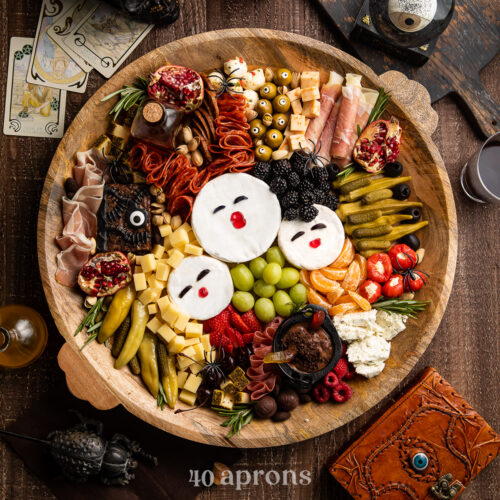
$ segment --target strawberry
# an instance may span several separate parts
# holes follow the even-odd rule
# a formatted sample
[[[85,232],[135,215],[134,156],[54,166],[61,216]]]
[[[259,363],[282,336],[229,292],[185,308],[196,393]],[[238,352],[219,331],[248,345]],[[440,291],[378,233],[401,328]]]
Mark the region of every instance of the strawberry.
[[[335,367],[334,366],[333,372],[337,375],[339,379],[343,379],[349,371],[347,359],[345,358],[341,358]]]
[[[261,324],[256,315],[253,309],[251,309],[242,315],[241,318],[247,326],[250,332],[253,332],[261,330]]]
[[[228,353],[228,354],[232,354],[233,350],[234,347],[232,343],[228,343],[228,344],[223,346],[224,351]]]
[[[248,334],[243,334],[242,336],[245,343],[245,344],[249,344],[253,343],[254,333],[246,333]]]
[[[205,323],[208,327],[208,330],[212,332],[219,332],[223,333],[225,330],[225,326],[229,325],[230,313],[227,307],[225,310],[224,310],[216,316],[206,321]]]
[[[348,400],[352,397],[352,390],[349,385],[344,382],[341,382],[335,386],[332,391],[332,396],[334,400],[338,403],[342,403]]]
[[[244,333],[250,333],[250,330],[236,310],[230,305],[231,306],[228,306],[230,317],[230,323],[233,328],[239,332]]]
[[[232,343],[234,347],[238,348],[239,347],[239,343],[236,336],[236,330],[230,326],[226,326],[225,331],[226,336],[229,338]]]
[[[235,330],[235,336],[238,343],[238,347],[242,348],[245,344],[241,333]]]
[[[217,348],[221,346],[222,340],[222,333],[219,331],[212,331],[210,334],[210,343],[212,346]]]

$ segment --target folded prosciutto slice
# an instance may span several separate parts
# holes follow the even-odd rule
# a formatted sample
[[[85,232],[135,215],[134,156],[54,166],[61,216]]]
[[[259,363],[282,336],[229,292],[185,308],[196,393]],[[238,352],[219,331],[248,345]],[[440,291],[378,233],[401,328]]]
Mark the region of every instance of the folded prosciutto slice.
[[[319,137],[320,146],[319,150],[317,154],[323,159],[324,158],[328,163],[331,158],[331,154],[330,154],[333,137],[337,121],[338,113],[341,105],[342,97],[340,97],[335,103],[327,119],[322,132],[320,138]]]
[[[315,145],[320,138],[328,118],[331,112],[335,102],[339,97],[342,90],[343,77],[334,71],[330,71],[330,77],[327,83],[324,84],[321,90],[320,103],[320,113],[318,117],[311,119],[305,135],[306,139],[313,141]]]
[[[346,76],[346,84],[342,89],[342,102],[339,111],[331,148],[331,156],[333,160],[344,159],[348,157],[352,137],[355,130],[356,118],[359,102],[361,95],[361,75],[348,73]]]

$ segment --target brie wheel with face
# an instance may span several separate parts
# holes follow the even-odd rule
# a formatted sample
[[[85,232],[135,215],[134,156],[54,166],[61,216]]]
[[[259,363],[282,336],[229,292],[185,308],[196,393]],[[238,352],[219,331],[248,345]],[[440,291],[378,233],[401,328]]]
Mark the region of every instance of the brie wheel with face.
[[[312,222],[305,222],[299,219],[291,221],[284,220],[281,224],[278,235],[278,244],[286,258],[294,267],[310,270],[319,269],[329,265],[340,255],[345,239],[345,235],[342,223],[336,214],[330,209],[322,205],[314,205],[318,210],[318,214]]]
[[[167,288],[171,301],[180,307],[180,309],[194,319],[205,320],[214,317],[229,305],[234,291],[232,279],[227,265],[215,259],[205,256],[185,257],[181,263],[170,275]]]
[[[212,256],[224,261],[237,263],[246,262],[261,255],[271,246],[277,235],[281,220],[281,211],[278,199],[265,182],[245,173],[228,173],[211,180],[204,186],[195,199],[191,219],[191,224],[197,239],[206,252]]]

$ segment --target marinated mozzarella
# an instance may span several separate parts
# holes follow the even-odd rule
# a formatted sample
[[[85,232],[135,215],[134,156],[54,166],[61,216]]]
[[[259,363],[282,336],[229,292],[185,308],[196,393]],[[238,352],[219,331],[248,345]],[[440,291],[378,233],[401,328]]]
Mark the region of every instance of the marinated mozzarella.
[[[353,342],[347,347],[347,356],[350,363],[360,363],[362,364],[383,362],[389,358],[391,344],[383,338],[377,335],[372,335],[361,340]]]
[[[207,256],[185,257],[178,267],[171,272],[167,287],[171,301],[179,306],[181,310],[193,318],[199,320],[205,320],[215,316],[228,306],[231,300],[234,289],[230,273],[226,264]]]
[[[281,211],[278,199],[270,190],[266,183],[254,177],[244,173],[229,173],[218,177],[208,182],[199,193],[194,203],[191,219],[191,225],[198,241],[208,254],[226,262],[245,262],[261,255],[271,246],[277,235],[281,220]]]
[[[245,61],[240,57],[236,57],[236,58],[229,60],[224,63],[224,71],[228,76],[238,78],[242,78],[246,75],[247,71],[247,65]]]
[[[242,81],[243,88],[252,90],[257,91],[262,87],[263,87],[266,82],[264,70],[260,68],[248,72],[243,76]]]
[[[318,210],[318,214],[312,222],[305,222],[298,219],[290,221],[284,220],[281,224],[278,235],[278,243],[280,248],[288,261],[296,267],[308,270],[320,269],[332,263],[339,255],[344,244],[345,236],[342,223],[336,214],[330,209],[322,205],[314,205]]]

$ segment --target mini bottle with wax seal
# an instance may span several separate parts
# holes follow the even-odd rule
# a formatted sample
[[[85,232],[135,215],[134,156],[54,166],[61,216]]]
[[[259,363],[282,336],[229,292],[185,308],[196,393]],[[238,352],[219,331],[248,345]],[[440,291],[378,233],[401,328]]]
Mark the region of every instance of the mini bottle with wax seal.
[[[43,352],[47,344],[48,334],[46,323],[40,314],[32,308],[21,305],[9,305],[0,308],[0,367],[13,368],[20,368],[28,365],[34,362]]]
[[[133,121],[131,128],[131,135],[135,138],[155,145],[165,149],[172,149],[175,145],[175,139],[182,126],[182,120],[184,116],[184,111],[176,107],[167,105],[155,99],[150,98],[144,100]]]

